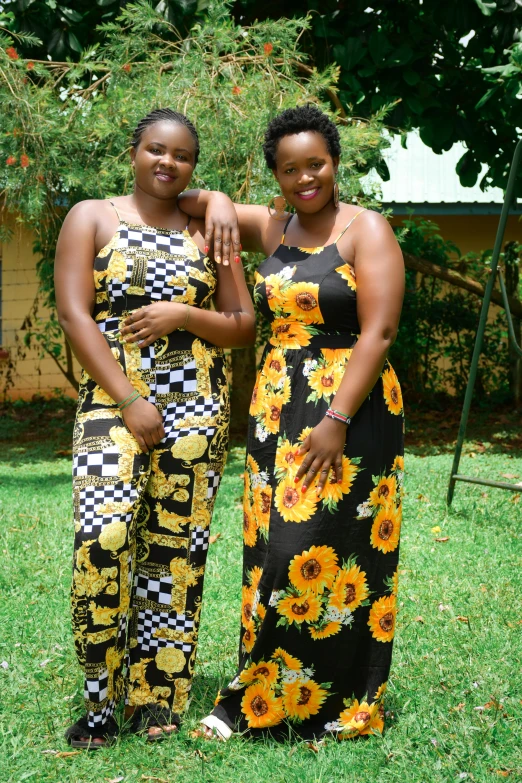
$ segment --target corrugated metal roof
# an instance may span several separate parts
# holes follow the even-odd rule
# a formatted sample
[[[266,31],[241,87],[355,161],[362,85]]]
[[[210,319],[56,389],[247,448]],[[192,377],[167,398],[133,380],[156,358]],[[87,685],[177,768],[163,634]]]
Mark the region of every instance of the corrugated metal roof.
[[[407,149],[402,148],[399,136],[392,136],[391,146],[384,154],[390,173],[390,180],[384,183],[374,171],[369,175],[366,181],[379,184],[382,195],[382,202],[386,204],[502,204],[504,195],[500,188],[491,188],[485,191],[480,190],[478,182],[471,188],[462,186],[456,172],[456,164],[466,151],[466,147],[461,143],[454,144],[450,150],[439,155],[434,152],[422,142],[417,132],[410,132],[407,138]],[[484,164],[483,173],[487,168]]]

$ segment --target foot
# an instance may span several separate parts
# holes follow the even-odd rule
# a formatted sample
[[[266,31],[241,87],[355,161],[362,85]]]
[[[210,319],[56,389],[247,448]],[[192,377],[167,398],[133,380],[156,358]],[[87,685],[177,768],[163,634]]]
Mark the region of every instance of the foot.
[[[155,737],[162,733],[168,735],[178,732],[178,727],[174,724],[170,724],[168,725],[164,725],[160,727],[148,727],[148,737]]]

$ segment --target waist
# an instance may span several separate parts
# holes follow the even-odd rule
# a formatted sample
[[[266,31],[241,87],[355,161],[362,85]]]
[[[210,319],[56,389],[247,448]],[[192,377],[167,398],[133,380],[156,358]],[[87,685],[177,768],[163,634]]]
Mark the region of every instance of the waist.
[[[333,348],[351,348],[357,341],[359,333],[355,331],[325,330],[299,322],[285,319],[272,323],[272,335],[269,341],[274,346],[293,350],[306,349]]]

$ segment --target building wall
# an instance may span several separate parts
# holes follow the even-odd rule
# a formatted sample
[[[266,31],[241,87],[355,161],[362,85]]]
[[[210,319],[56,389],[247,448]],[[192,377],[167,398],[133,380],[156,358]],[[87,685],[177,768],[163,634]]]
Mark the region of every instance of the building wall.
[[[26,349],[23,345],[24,330],[21,328],[34,303],[38,288],[38,280],[36,272],[37,257],[32,252],[34,237],[28,230],[15,223],[12,218],[5,221],[14,232],[11,241],[1,243],[2,273],[2,330],[0,362],[0,398],[15,399],[30,399],[35,393],[49,396],[59,391],[70,396],[77,395],[51,358],[41,357],[39,348]],[[39,306],[38,316],[44,320],[49,312]],[[6,380],[10,374],[13,382],[6,390]],[[21,349],[23,358],[16,358]],[[13,368],[9,370],[9,364],[14,364]],[[7,351],[9,358],[4,357]]]
[[[420,215],[415,214],[414,217],[423,217],[432,221],[439,226],[441,235],[447,240],[453,241],[464,255],[470,252],[478,252],[493,248],[500,215],[450,215],[446,214],[434,215]],[[515,241],[522,242],[522,222],[520,216],[510,215],[507,222],[503,244],[509,241]],[[400,225],[404,219],[405,215],[394,215],[391,221],[392,225]]]

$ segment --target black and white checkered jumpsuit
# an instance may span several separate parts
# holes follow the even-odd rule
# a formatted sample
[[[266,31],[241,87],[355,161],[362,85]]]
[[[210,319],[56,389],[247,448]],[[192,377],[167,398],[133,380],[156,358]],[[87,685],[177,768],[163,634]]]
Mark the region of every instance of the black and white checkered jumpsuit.
[[[74,434],[73,482],[75,541],[72,593],[72,616],[75,647],[85,675],[85,698],[89,727],[100,730],[122,697],[132,707],[156,702],[181,714],[187,704],[195,660],[204,571],[212,509],[226,457],[229,405],[223,350],[183,330],[177,330],[142,349],[135,343],[123,343],[118,332],[122,319],[149,302],[172,301],[207,307],[216,286],[215,264],[201,253],[188,233],[120,222],[119,229],[94,260],[96,303],[93,317],[116,359],[137,391],[161,410],[166,436],[151,453],[144,454],[124,423],[116,403],[83,371]]]

